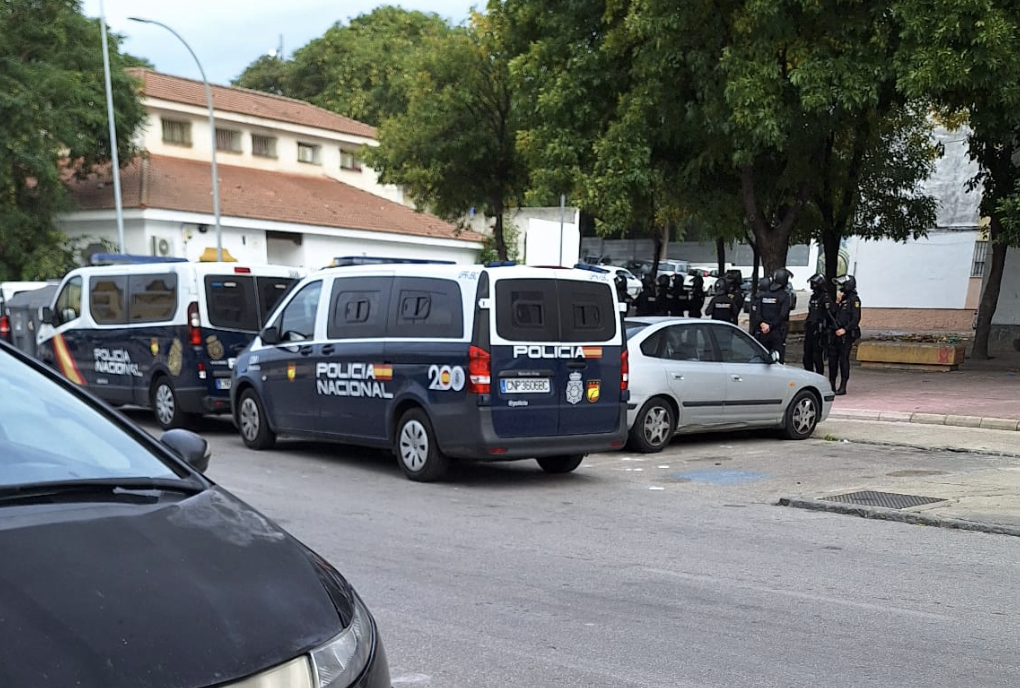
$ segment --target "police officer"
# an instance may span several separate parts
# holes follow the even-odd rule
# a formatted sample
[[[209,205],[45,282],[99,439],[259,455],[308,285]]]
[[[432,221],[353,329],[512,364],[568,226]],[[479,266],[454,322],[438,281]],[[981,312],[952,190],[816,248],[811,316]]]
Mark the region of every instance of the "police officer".
[[[671,280],[669,274],[660,274],[657,279],[657,287],[656,291],[657,303],[657,310],[656,315],[666,316],[674,314],[676,308],[674,295],[671,286]]]
[[[790,298],[786,288],[788,284],[790,273],[784,268],[778,268],[772,275],[768,291],[762,293],[758,306],[758,339],[767,349],[779,352],[779,362],[785,362],[785,348],[790,309]]]
[[[675,274],[671,276],[669,292],[670,296],[669,305],[669,315],[674,316],[684,316],[688,307],[688,295],[684,284],[683,275]]]
[[[745,302],[745,296],[743,288],[743,277],[740,270],[726,270],[725,279],[729,293],[734,295],[735,309],[738,314],[743,310]]]
[[[749,333],[761,342],[761,334],[760,323],[761,325],[760,311],[761,299],[764,294],[768,293],[771,283],[771,278],[766,276],[758,281],[758,288],[750,297],[750,303],[748,308],[749,316]]]
[[[846,395],[846,386],[850,372],[850,355],[854,344],[861,336],[860,328],[861,302],[857,292],[856,278],[850,274],[842,278],[837,278],[836,283],[840,285],[840,290],[837,294],[834,316],[832,339],[829,358],[829,378],[836,395]],[[837,367],[840,379],[840,386],[836,387]]]
[[[833,304],[828,292],[824,276],[820,274],[814,274],[808,281],[811,292],[805,324],[805,332],[803,362],[805,370],[816,372],[824,375],[824,359],[829,347],[830,324],[833,316]]]
[[[736,307],[736,299],[729,287],[726,280],[721,279],[716,282],[715,289],[715,294],[709,302],[707,309],[707,313],[711,319],[724,321],[734,324],[738,324],[739,311]]]
[[[627,290],[627,281],[625,277],[621,275],[617,275],[614,279],[618,300],[621,303],[626,304],[627,308],[625,314],[629,315],[634,304],[634,300],[629,294]]]
[[[644,316],[656,315],[658,310],[655,284],[651,274],[646,274],[642,280],[642,290],[639,295],[635,304],[637,315]]]
[[[704,287],[704,279],[701,270],[696,270],[694,277],[693,275],[692,285],[690,293],[689,310],[690,317],[701,318],[703,314],[702,311],[704,307],[706,294]]]

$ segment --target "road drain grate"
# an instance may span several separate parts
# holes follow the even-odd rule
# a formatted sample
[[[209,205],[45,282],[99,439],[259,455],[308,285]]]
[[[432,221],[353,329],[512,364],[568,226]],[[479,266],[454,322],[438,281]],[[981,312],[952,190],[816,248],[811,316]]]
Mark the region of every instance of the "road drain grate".
[[[821,498],[822,501],[827,501],[847,503],[858,505],[881,507],[893,509],[900,509],[946,501],[945,499],[867,490]]]

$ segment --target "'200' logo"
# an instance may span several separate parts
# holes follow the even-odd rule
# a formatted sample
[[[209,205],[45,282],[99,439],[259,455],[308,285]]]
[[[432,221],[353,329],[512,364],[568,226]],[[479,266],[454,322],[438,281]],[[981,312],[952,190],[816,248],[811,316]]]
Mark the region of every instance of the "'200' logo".
[[[442,366],[433,365],[428,368],[429,389],[445,391],[450,390],[458,391],[462,390],[465,384],[465,374],[463,368],[459,366],[450,366],[446,365]]]

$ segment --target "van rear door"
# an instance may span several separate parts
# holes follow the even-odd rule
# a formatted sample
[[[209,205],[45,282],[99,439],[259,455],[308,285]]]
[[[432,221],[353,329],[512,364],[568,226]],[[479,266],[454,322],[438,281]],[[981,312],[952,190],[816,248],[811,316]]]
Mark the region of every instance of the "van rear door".
[[[500,437],[549,436],[603,433],[618,431],[621,409],[620,377],[623,340],[614,295],[609,280],[600,274],[589,281],[561,271],[549,271],[544,274],[535,271],[528,276],[495,278],[493,306],[490,310],[491,354],[491,399],[494,430]]]

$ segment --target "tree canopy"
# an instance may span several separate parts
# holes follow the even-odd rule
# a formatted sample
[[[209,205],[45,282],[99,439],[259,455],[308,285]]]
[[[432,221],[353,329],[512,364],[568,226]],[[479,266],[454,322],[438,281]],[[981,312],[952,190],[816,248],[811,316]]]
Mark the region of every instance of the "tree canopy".
[[[8,0],[0,4],[0,134],[0,280],[57,277],[75,264],[72,245],[54,225],[57,213],[70,209],[64,176],[84,172],[111,159],[99,21],[84,17],[76,0]],[[134,83],[125,71],[125,58],[117,52],[118,37],[111,36],[111,68],[120,160],[130,160],[132,134],[145,117]]]

